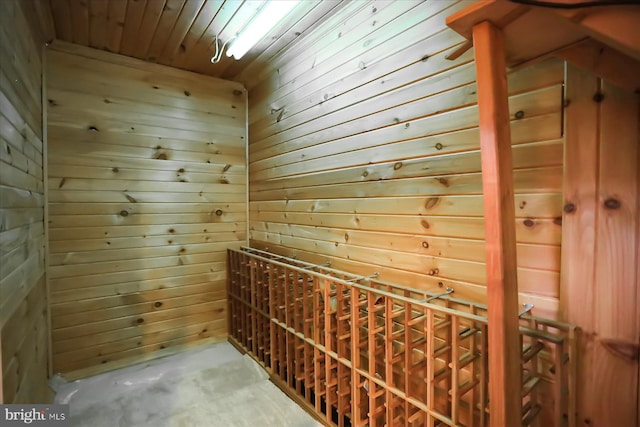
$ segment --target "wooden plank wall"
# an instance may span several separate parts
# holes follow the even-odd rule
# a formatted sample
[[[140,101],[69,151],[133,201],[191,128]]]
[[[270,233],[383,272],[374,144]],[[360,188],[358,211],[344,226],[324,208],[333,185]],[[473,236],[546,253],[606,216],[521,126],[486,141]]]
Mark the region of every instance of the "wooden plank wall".
[[[51,397],[47,386],[48,356],[47,294],[45,284],[44,180],[43,175],[42,60],[43,44],[53,37],[52,22],[45,20],[49,3],[14,0],[0,1],[0,37],[1,49],[0,74],[0,351],[0,403],[49,402]]]
[[[470,2],[377,1],[352,3],[268,64],[271,73],[264,73],[249,84],[250,238],[252,245],[318,263],[331,262],[334,267],[365,275],[378,272],[383,280],[430,290],[451,286],[460,298],[484,301],[486,279],[482,188],[473,50],[452,61],[447,58],[464,40],[445,25],[445,18]],[[508,75],[513,150],[518,270],[521,302],[535,303],[537,315],[554,316],[558,311],[563,159],[562,108],[563,62],[551,60]]]
[[[48,51],[49,212],[53,358],[54,370],[80,376],[132,363],[206,340],[226,339],[225,252],[228,247],[239,247],[246,237],[246,92],[241,85],[84,47],[56,41]]]
[[[640,377],[640,336],[639,313],[640,277],[637,270],[640,258],[639,216],[640,206],[640,97],[570,65],[567,74],[567,109],[566,120],[567,138],[565,156],[565,201],[564,216],[565,230],[562,243],[562,305],[564,319],[580,326],[582,330],[578,384],[578,421],[580,426],[609,425],[631,426],[639,423],[638,400]]]

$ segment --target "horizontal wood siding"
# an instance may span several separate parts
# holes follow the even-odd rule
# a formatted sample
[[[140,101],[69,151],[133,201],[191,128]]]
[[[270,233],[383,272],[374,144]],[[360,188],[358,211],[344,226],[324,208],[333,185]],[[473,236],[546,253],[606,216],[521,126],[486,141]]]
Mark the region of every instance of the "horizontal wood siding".
[[[464,41],[445,25],[445,17],[470,3],[449,1],[371,2],[355,11],[345,8],[335,20],[327,21],[269,64],[273,71],[251,86],[249,115],[250,233],[251,245],[318,263],[330,262],[334,267],[365,275],[379,272],[381,279],[429,290],[451,286],[460,298],[484,301],[486,284],[483,207],[476,88],[472,49],[455,60],[447,59]],[[508,74],[513,149],[518,269],[521,302],[535,303],[537,314],[554,316],[558,308],[561,228],[563,154],[562,111],[563,62],[552,60]]]
[[[45,283],[44,182],[43,174],[42,61],[43,43],[53,36],[39,19],[46,16],[48,3],[14,0],[0,1],[0,49],[2,53],[0,63],[0,376],[2,380],[0,387],[0,403],[45,403],[50,401],[51,396],[47,386],[48,352],[47,295]]]
[[[159,351],[226,337],[225,252],[228,247],[238,247],[246,240],[245,91],[241,85],[57,41],[48,52],[49,209],[53,358],[55,371],[89,373],[149,358]]]

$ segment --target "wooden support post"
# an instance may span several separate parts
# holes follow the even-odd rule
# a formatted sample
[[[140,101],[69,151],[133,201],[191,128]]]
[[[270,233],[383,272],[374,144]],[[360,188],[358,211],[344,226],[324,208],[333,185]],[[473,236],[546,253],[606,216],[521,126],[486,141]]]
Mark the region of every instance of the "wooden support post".
[[[351,385],[352,425],[360,425],[362,418],[362,406],[360,405],[361,397],[359,378],[357,371],[360,367],[360,316],[359,293],[356,288],[352,288],[350,297],[351,299],[350,321],[351,335]]]
[[[489,386],[491,427],[514,426],[521,424],[521,379],[518,319],[518,300],[515,235],[515,224],[511,146],[504,44],[502,32],[487,21],[483,21],[473,27],[477,78],[485,220],[489,335],[489,367],[490,379]]]
[[[277,359],[278,355],[277,348],[277,337],[276,328],[278,327],[272,319],[277,318],[276,292],[276,288],[278,280],[278,274],[279,270],[277,266],[271,263],[269,278],[269,287],[268,291],[269,295],[269,302],[268,306],[269,322],[270,368],[274,376],[277,372]]]

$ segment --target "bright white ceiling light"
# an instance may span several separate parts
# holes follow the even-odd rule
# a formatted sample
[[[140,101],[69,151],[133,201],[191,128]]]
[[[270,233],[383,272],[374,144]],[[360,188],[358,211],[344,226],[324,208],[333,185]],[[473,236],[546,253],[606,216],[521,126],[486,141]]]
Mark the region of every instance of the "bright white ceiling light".
[[[226,54],[234,57],[237,61],[268,32],[274,27],[295,7],[299,0],[271,0],[266,3],[252,20],[238,35],[233,41]]]

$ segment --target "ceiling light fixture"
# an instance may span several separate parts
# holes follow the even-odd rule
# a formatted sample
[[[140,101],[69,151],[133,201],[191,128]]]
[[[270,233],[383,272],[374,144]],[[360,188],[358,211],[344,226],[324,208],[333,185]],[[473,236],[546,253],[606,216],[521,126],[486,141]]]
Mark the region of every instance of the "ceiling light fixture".
[[[232,56],[237,60],[239,59],[284,18],[299,2],[299,0],[271,0],[266,3],[249,23],[235,38],[227,51],[227,56]]]

